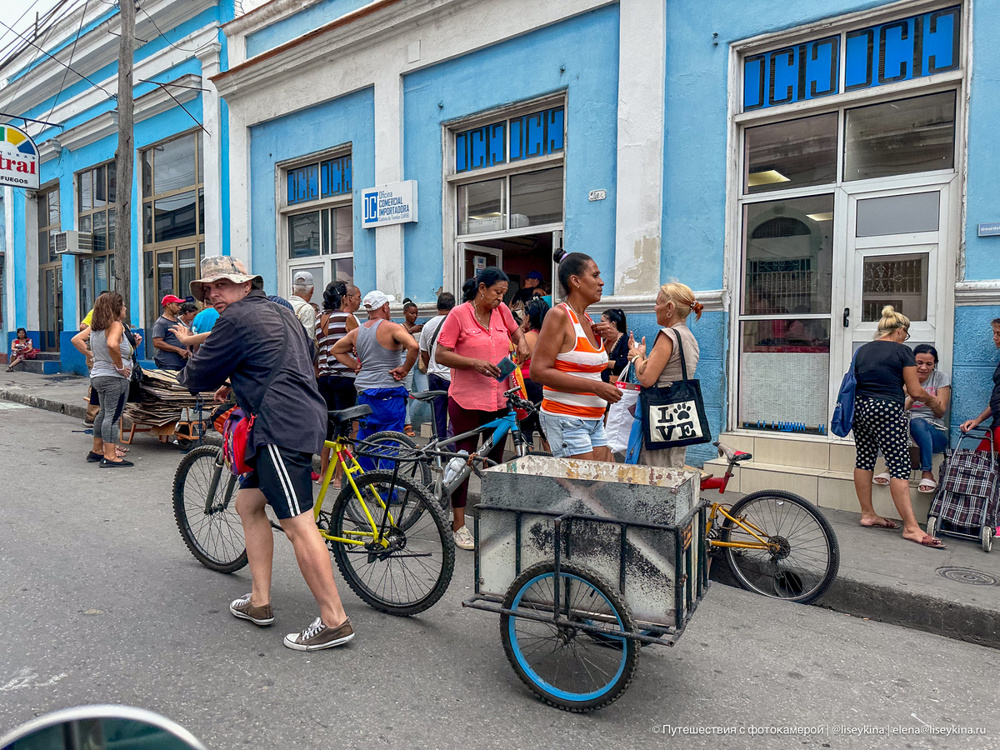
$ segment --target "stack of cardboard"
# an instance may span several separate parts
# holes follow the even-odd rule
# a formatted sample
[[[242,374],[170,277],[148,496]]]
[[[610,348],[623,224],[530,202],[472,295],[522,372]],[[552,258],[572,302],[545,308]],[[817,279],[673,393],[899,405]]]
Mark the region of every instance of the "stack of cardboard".
[[[201,393],[196,396],[177,383],[177,372],[162,370],[144,370],[141,388],[141,398],[139,402],[127,404],[124,411],[125,418],[135,424],[154,426],[163,426],[175,423],[182,419],[182,414],[191,413],[187,421],[197,419],[196,403],[199,397],[207,404],[203,417],[208,418],[211,412],[212,392]]]

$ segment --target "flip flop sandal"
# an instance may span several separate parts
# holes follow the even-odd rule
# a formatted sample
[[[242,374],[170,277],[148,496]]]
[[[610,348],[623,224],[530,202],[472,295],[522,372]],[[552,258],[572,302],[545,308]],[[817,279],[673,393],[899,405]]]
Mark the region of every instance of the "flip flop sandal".
[[[416,434],[411,425],[405,425],[403,433],[409,437],[415,437]]]
[[[898,524],[891,519],[885,518],[880,518],[880,522],[869,524],[860,524],[862,528],[873,529],[898,530],[900,528]]]
[[[881,486],[888,486],[890,483],[891,476],[888,472],[884,472],[873,477],[873,484]]]
[[[920,541],[916,543],[929,548],[942,550],[948,547],[939,539],[925,535]]]
[[[936,490],[936,483],[931,480],[924,479],[919,482],[918,488],[918,492],[926,494],[933,494]]]

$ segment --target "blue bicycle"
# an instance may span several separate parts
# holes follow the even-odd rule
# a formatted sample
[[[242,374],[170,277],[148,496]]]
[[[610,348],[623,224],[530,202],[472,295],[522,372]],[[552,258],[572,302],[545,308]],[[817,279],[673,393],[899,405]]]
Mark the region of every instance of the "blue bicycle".
[[[507,414],[473,430],[453,436],[440,436],[435,434],[425,446],[418,447],[402,433],[385,431],[370,435],[365,441],[369,446],[378,445],[377,450],[368,449],[364,455],[378,459],[380,468],[391,470],[394,458],[400,465],[398,473],[426,488],[442,507],[448,507],[452,494],[473,472],[481,477],[481,469],[498,464],[487,457],[490,452],[510,436],[516,457],[531,455],[551,456],[548,452],[535,450],[529,437],[522,431],[520,422],[537,412],[538,406],[520,397],[520,388],[515,388],[505,392],[509,408]],[[469,455],[457,452],[451,447],[451,443],[474,436],[481,437],[482,442],[478,450]],[[412,393],[409,398],[430,403],[432,413],[435,409],[435,399],[447,395],[447,391],[425,391]]]

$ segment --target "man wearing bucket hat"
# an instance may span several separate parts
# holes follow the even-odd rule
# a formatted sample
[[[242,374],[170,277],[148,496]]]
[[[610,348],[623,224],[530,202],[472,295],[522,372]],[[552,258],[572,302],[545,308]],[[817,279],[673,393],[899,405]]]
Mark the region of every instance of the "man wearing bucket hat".
[[[152,331],[153,346],[155,350],[154,361],[158,368],[164,370],[180,370],[184,368],[189,351],[170,329],[179,323],[178,314],[184,300],[172,294],[166,294],[160,302],[164,313],[155,321]]]
[[[320,616],[302,631],[285,636],[284,645],[295,650],[310,651],[340,646],[354,636],[334,581],[330,556],[314,522],[311,474],[313,454],[320,451],[326,435],[327,411],[314,377],[312,344],[293,312],[267,300],[260,276],[249,274],[240,260],[219,255],[202,261],[202,277],[190,283],[192,295],[214,306],[221,316],[178,380],[193,392],[221,387],[228,380],[242,410],[255,416],[245,458],[253,470],[242,479],[235,503],[243,525],[252,580],[252,592],[230,603],[230,613],[262,627],[273,623],[270,593],[274,538],[264,506],[271,505],[292,545],[301,572],[319,606]],[[222,387],[216,397],[224,399],[229,387]]]
[[[358,394],[358,404],[368,404],[373,412],[363,419],[358,434],[359,440],[382,430],[401,431],[405,424],[407,391],[402,382],[415,364],[419,351],[418,343],[403,326],[390,320],[390,304],[395,298],[377,290],[368,293],[361,302],[368,314],[368,320],[339,340],[331,350],[339,362],[357,373],[355,384]],[[350,353],[357,350],[357,361]]]

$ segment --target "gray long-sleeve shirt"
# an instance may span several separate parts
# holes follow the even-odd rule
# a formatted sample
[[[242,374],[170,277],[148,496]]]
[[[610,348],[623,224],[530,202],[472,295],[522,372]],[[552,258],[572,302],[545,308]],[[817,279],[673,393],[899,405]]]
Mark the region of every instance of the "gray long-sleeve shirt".
[[[213,390],[230,379],[239,406],[246,412],[256,415],[252,444],[248,449],[248,460],[255,455],[257,447],[270,444],[302,452],[319,453],[326,435],[327,411],[325,402],[317,389],[311,346],[304,329],[292,312],[269,301],[262,291],[253,290],[242,300],[226,307],[213,328],[211,334],[190,359],[177,381],[192,391]],[[268,378],[275,367],[281,368],[264,393]],[[288,339],[284,360],[279,361],[282,349],[282,336]]]

